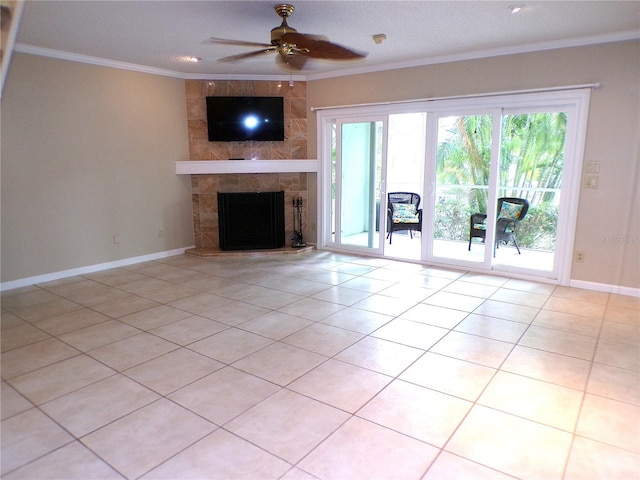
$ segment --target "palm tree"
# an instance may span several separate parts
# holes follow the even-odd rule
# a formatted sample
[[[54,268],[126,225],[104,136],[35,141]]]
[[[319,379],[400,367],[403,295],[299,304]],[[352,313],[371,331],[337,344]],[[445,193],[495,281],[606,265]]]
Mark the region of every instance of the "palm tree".
[[[553,201],[554,193],[542,189],[557,189],[561,187],[567,117],[566,112],[552,112],[548,113],[505,115],[503,119],[501,154],[500,183],[501,187],[510,187],[517,191],[518,188],[534,188],[539,190],[533,192],[529,195],[522,191],[518,192],[515,196],[526,196],[533,205],[548,201]]]
[[[469,195],[469,204],[479,211],[486,211],[487,197],[487,189],[474,187],[487,187],[489,180],[489,167],[491,152],[492,124],[490,116],[479,115],[477,116],[461,116],[456,118],[451,128],[446,131],[450,134],[448,141],[441,142],[438,146],[437,161],[437,182],[442,185],[458,185],[471,187]]]
[[[546,112],[531,114],[512,114],[503,116],[500,152],[499,179],[500,195],[528,198],[531,206],[528,222],[546,235],[555,237],[556,205],[556,194],[561,186],[567,118],[566,112]],[[476,211],[486,212],[491,150],[493,117],[489,115],[457,116],[444,135],[445,139],[439,143],[437,153],[437,184],[443,186],[460,185],[468,192],[467,203],[469,213]],[[535,219],[537,209],[544,218],[544,229],[540,226],[541,219]],[[455,231],[465,231],[463,225],[442,230]],[[547,245],[554,243],[547,238],[543,243]],[[530,237],[536,241],[537,235],[533,231]],[[450,221],[441,218],[441,222]]]

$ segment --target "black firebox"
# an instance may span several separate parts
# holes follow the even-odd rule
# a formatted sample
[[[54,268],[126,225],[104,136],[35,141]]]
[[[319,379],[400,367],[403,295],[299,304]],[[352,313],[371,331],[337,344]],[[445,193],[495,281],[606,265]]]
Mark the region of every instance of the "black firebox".
[[[221,250],[277,249],[285,245],[284,191],[276,192],[254,192],[224,193],[218,192],[219,242]]]

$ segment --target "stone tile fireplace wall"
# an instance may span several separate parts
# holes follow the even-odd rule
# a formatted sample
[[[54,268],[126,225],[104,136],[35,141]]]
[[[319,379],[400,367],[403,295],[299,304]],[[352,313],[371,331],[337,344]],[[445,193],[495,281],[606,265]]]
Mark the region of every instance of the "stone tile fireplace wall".
[[[218,215],[217,192],[263,192],[284,190],[285,194],[284,206],[285,210],[285,245],[292,245],[293,221],[293,215],[292,200],[300,196],[303,200],[303,232],[306,232],[308,203],[307,186],[307,173],[268,173],[264,174],[236,174],[214,175],[191,175],[192,188],[194,235],[197,248],[219,248],[218,231]]]
[[[306,82],[296,82],[292,88],[287,82],[271,81],[238,81],[186,80],[187,111],[190,161],[228,160],[232,158],[265,160],[307,159],[307,117]],[[191,175],[194,233],[196,248],[219,248],[217,192],[285,191],[285,235],[286,245],[292,245],[293,217],[292,200],[300,196],[303,200],[303,233],[306,232],[308,202],[306,173],[271,173],[251,174],[240,173],[236,174],[209,174]],[[282,96],[284,100],[285,126],[285,142],[209,142],[207,134],[206,96]]]

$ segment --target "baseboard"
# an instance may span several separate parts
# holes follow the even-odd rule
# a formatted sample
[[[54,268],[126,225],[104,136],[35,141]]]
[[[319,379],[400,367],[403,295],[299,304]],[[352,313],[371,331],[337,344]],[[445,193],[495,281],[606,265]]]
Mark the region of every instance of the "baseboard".
[[[435,266],[457,270],[483,274],[499,276],[557,285],[565,285],[571,287],[635,297],[640,297],[640,288],[629,287],[570,279],[568,284],[564,284],[554,279],[550,279],[524,274],[519,274],[512,272],[498,272],[490,270],[474,269],[467,266],[462,267],[458,265],[454,265],[445,263],[424,263],[419,260],[415,260],[387,257],[382,257],[378,255],[362,253],[354,253],[357,255],[397,260],[409,263],[420,264],[424,266]],[[352,251],[333,248],[321,247],[315,247],[320,251],[325,251],[350,254],[354,254]]]
[[[0,283],[0,291],[6,291],[37,284],[90,273],[136,264],[183,254],[188,249],[193,248],[193,246],[187,247],[161,252],[109,262],[71,269],[17,280]]]
[[[640,288],[627,287],[607,284],[576,280],[570,280],[569,285],[571,287],[616,294],[636,297],[640,297]]]
[[[0,283],[0,292],[7,291],[19,288],[70,277],[90,273],[111,269],[184,254],[186,250],[194,248],[196,246],[190,246],[182,248],[109,262],[82,267],[11,281]],[[628,287],[577,280],[570,280],[569,285],[571,287],[636,297],[640,297],[640,288]],[[308,245],[316,245],[309,243]]]

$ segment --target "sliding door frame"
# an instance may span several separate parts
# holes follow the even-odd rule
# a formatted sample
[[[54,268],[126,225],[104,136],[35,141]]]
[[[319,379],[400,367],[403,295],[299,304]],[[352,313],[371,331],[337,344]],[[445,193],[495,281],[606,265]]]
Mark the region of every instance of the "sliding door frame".
[[[381,115],[365,115],[346,118],[342,117],[333,122],[336,126],[336,165],[335,178],[336,185],[334,214],[336,223],[332,225],[330,212],[324,223],[325,229],[333,226],[335,229],[333,242],[329,239],[329,245],[338,248],[358,253],[382,255],[384,246],[384,222],[380,221],[379,231],[369,231],[369,235],[378,235],[376,245],[363,246],[355,244],[343,243],[342,234],[344,230],[342,225],[344,205],[343,192],[343,173],[344,161],[343,141],[343,125],[368,123],[373,124],[381,122],[383,131],[381,159],[382,179],[380,185],[375,185],[375,178],[370,178],[372,184],[370,188],[375,189],[379,188],[381,192],[380,211],[383,211],[383,199],[385,188],[385,181],[388,117]],[[331,202],[331,188],[327,188],[325,197],[326,201]],[[370,215],[375,215],[374,206],[370,205]],[[369,222],[369,228],[373,228],[373,221]],[[332,185],[330,176],[328,185]]]
[[[351,118],[384,116],[396,113],[427,112],[427,130],[426,134],[427,152],[425,160],[423,197],[428,208],[432,211],[434,199],[433,170],[435,166],[434,143],[437,139],[437,129],[434,130],[433,113],[487,111],[500,110],[507,113],[528,108],[533,111],[548,108],[567,111],[568,117],[565,140],[565,161],[560,199],[561,210],[558,221],[556,260],[553,273],[543,280],[565,285],[569,284],[573,255],[582,173],[591,87],[587,86],[581,88],[555,89],[545,92],[527,92],[415,101],[351,107],[337,107],[317,110],[317,135],[319,154],[318,187],[318,249],[332,249],[327,240],[327,216],[330,197],[331,173],[331,146],[327,140],[330,136],[331,123],[337,119],[346,120]],[[484,262],[479,271],[492,271],[526,278],[543,279],[538,272],[488,267]],[[422,247],[422,262],[435,262],[428,249],[433,232],[428,221],[423,223]],[[493,161],[500,149],[499,135],[492,144],[492,177],[497,182],[498,163]],[[495,217],[495,202],[490,201],[488,216]],[[465,265],[469,270],[474,270],[473,266]],[[455,266],[448,262],[442,265]]]
[[[472,269],[479,267],[483,270],[490,270],[492,266],[492,249],[486,248],[482,262],[461,261],[444,257],[436,257],[433,252],[435,211],[437,186],[436,181],[438,137],[438,119],[450,116],[463,116],[488,115],[492,116],[492,130],[491,153],[489,171],[487,207],[487,224],[485,245],[493,245],[495,234],[494,224],[496,215],[497,193],[491,186],[495,184],[498,179],[502,109],[488,106],[480,107],[461,106],[456,108],[452,105],[446,105],[445,109],[433,108],[428,112],[427,133],[427,150],[424,182],[427,200],[424,207],[428,211],[425,216],[428,220],[423,228],[423,261],[462,267]]]

